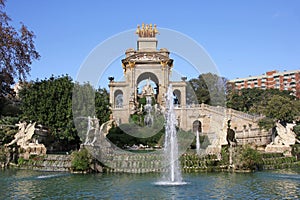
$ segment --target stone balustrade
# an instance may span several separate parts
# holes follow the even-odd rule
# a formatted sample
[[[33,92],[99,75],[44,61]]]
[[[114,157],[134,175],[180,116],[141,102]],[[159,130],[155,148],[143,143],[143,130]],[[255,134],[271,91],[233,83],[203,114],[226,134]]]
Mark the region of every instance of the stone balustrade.
[[[243,145],[248,144],[254,144],[259,146],[261,145],[265,145],[270,143],[272,139],[272,135],[271,132],[267,132],[259,129],[260,128],[252,128],[251,129],[250,127],[246,129],[246,128],[242,131],[236,131],[235,136],[236,139],[238,143],[239,144]]]

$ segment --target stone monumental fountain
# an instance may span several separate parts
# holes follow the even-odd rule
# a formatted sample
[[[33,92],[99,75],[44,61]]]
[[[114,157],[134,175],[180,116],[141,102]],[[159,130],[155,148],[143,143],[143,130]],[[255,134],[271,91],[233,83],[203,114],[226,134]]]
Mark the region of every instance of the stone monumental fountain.
[[[87,132],[83,131],[81,138],[85,146],[109,171],[118,172],[140,173],[151,172],[162,172],[167,171],[162,181],[170,183],[182,183],[182,181],[178,159],[190,146],[195,137],[192,135],[176,133],[176,126],[181,130],[187,132],[191,130],[199,130],[196,133],[196,148],[198,156],[209,154],[216,154],[220,160],[222,145],[226,145],[226,123],[230,120],[237,133],[237,140],[241,140],[245,143],[255,143],[261,145],[266,145],[270,134],[256,131],[258,126],[257,121],[261,118],[218,106],[210,106],[210,105],[187,102],[187,84],[186,77],[181,77],[181,80],[172,80],[170,75],[173,67],[173,59],[170,58],[170,52],[165,48],[158,49],[158,41],[156,37],[158,31],[155,26],[145,24],[137,28],[136,32],[138,36],[136,49],[132,48],[127,49],[125,53],[125,57],[122,61],[122,68],[124,75],[124,80],[115,82],[114,77],[109,77],[109,97],[111,112],[110,120],[100,126],[99,121],[95,118],[89,118],[95,114],[93,113],[83,116],[73,116],[77,119],[83,117],[88,120],[87,127]],[[157,130],[155,122],[157,113],[165,115],[165,137],[164,152],[159,150],[153,152],[139,153],[126,151],[118,147],[106,138],[110,128],[116,126],[122,127],[121,125],[130,123],[131,116],[136,115],[143,115],[144,119],[140,118],[140,123],[144,125],[146,134],[140,136],[143,138],[149,137],[156,133]],[[139,132],[132,128],[129,130],[122,130],[130,135],[137,137]],[[143,80],[148,82],[143,89],[141,95],[138,89]],[[200,134],[202,140],[206,137],[208,146],[200,144]],[[174,96],[176,96],[178,106],[173,109]],[[86,121],[77,123],[78,129],[82,129],[82,124],[86,124]],[[245,134],[245,126],[249,124],[249,134]],[[144,105],[141,100],[143,97],[146,101]],[[160,148],[160,144],[153,148]],[[73,113],[85,113],[80,111]],[[197,123],[197,129],[193,129]],[[139,129],[142,127],[132,126]],[[82,109],[79,104],[77,108]],[[178,149],[178,139],[180,144]],[[73,105],[73,109],[77,107]]]

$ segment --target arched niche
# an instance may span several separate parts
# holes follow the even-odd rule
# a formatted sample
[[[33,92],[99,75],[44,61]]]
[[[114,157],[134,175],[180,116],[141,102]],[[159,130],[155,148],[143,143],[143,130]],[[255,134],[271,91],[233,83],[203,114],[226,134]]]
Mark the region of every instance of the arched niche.
[[[193,123],[193,132],[196,133],[198,131],[200,134],[202,131],[202,125],[201,121],[197,120],[196,119]]]
[[[146,80],[150,78],[152,82],[153,81],[156,85],[159,85],[159,81],[157,77],[154,73],[150,72],[145,72],[141,74],[140,74],[137,79],[137,86],[141,81]]]
[[[174,104],[179,105],[181,104],[181,91],[177,89],[176,88],[173,92],[174,98],[175,96],[174,100]]]
[[[114,94],[114,102],[115,108],[123,108],[124,98],[123,99],[123,94],[122,90],[116,90]]]

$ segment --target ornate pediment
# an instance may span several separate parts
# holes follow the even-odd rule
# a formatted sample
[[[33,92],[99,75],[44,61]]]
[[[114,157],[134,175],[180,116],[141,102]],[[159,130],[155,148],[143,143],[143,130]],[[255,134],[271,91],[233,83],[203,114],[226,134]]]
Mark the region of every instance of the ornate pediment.
[[[139,53],[135,53],[135,54],[128,57],[122,60],[123,65],[125,65],[125,66],[131,63],[166,63],[170,66],[172,66],[173,60],[169,58],[169,57],[156,52],[143,52]]]

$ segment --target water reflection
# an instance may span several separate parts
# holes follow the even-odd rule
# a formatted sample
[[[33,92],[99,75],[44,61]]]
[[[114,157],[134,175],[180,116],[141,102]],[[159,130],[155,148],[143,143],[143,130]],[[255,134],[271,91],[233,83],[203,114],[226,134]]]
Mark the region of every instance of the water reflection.
[[[300,198],[300,194],[299,190],[300,186],[300,175],[292,171],[285,171],[281,170],[279,171],[274,171],[264,176],[265,177],[261,179],[261,184],[263,184],[264,190],[271,194],[274,198],[278,196],[279,196],[285,199],[287,198],[298,199]],[[268,184],[271,182],[273,184]]]
[[[62,173],[53,173],[19,170],[6,170],[0,172],[0,181],[1,179],[0,189],[1,199],[300,199],[300,170],[291,170],[269,171],[246,174],[228,173],[206,173],[184,174],[184,178],[190,184],[179,186],[158,186],[154,184],[159,178],[161,174],[98,174],[78,175]]]

